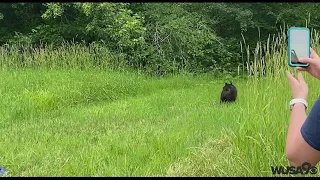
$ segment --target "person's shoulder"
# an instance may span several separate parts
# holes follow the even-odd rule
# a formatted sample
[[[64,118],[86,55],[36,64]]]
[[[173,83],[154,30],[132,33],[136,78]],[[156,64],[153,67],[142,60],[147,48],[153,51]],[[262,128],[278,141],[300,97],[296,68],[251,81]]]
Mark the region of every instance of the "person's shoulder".
[[[320,151],[320,133],[318,133],[318,131],[320,128],[320,95],[314,104],[309,114],[306,119],[301,128],[301,134],[305,141],[316,150]]]

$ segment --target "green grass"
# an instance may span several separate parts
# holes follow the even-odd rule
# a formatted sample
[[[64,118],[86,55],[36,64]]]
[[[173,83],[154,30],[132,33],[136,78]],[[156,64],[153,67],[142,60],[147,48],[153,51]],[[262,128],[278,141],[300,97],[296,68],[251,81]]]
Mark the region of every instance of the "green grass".
[[[0,121],[0,128],[2,133],[0,163],[8,172],[8,176],[271,176],[270,166],[286,164],[284,152],[286,133],[289,117],[288,103],[291,94],[285,76],[269,79],[232,79],[239,90],[239,98],[235,104],[225,105],[217,104],[224,81],[208,77],[174,77],[166,79],[153,79],[133,74],[102,71],[30,71],[2,71],[0,88],[2,117]],[[310,88],[310,106],[315,102],[317,85],[315,80],[306,75]]]
[[[225,79],[218,79],[210,75],[191,76],[185,75],[162,78],[152,78],[134,72],[83,68],[54,68],[47,64],[41,68],[34,69],[26,68],[9,70],[16,65],[13,56],[2,54],[0,77],[0,130],[1,134],[0,165],[6,169],[9,176],[272,176],[271,166],[288,165],[285,155],[285,145],[290,113],[288,105],[291,98],[291,93],[284,70],[288,70],[286,54],[285,39],[281,35],[265,47],[273,47],[273,52],[266,51],[262,45],[258,43],[254,58],[254,63],[247,66],[247,71],[255,76],[248,78],[233,78],[232,82],[238,87],[238,99],[234,104],[218,104],[220,95]],[[311,108],[318,96],[319,81],[307,74],[304,75],[309,86],[309,103]],[[266,60],[268,77],[261,77],[262,68],[261,59]],[[57,64],[59,58],[55,57],[53,52],[48,52],[51,56],[50,63]],[[319,36],[315,33],[312,44],[319,44]],[[27,67],[35,63],[30,59]],[[35,62],[42,62],[40,55]],[[87,53],[86,62],[91,62]],[[61,48],[57,53],[64,54]],[[71,60],[76,56],[68,55]],[[317,51],[320,47],[313,46]]]
[[[5,80],[1,82],[1,106],[2,114],[0,126],[4,141],[2,141],[0,162],[14,176],[45,175],[144,175],[145,167],[136,168],[150,161],[147,158],[155,158],[155,162],[150,163],[155,165],[155,170],[149,173],[162,172],[161,162],[167,163],[171,161],[171,155],[166,155],[173,153],[172,157],[179,157],[179,153],[184,153],[176,146],[182,139],[172,141],[171,149],[163,145],[173,137],[182,135],[189,139],[189,129],[198,130],[193,124],[198,124],[198,120],[187,121],[197,114],[188,117],[190,113],[197,111],[201,99],[193,99],[196,95],[192,89],[202,89],[207,81],[196,78],[192,79],[185,77],[174,77],[164,80],[156,80],[132,74],[111,72],[73,71],[35,71],[26,70],[22,71],[1,71],[1,77]],[[196,139],[191,138],[185,145],[181,144],[181,148],[190,144],[198,143],[204,134],[200,133],[194,135]],[[209,109],[218,98],[212,95],[206,101]],[[69,166],[59,168],[67,158],[71,158]],[[183,123],[187,125],[180,133],[175,130]],[[158,151],[164,150],[163,156],[157,156]],[[57,167],[55,171],[47,172],[51,167]],[[123,164],[126,156],[127,165]],[[183,101],[178,100],[181,98],[188,98]],[[206,93],[211,94],[209,88]],[[78,168],[86,170],[81,172]],[[193,102],[184,105],[188,101]]]

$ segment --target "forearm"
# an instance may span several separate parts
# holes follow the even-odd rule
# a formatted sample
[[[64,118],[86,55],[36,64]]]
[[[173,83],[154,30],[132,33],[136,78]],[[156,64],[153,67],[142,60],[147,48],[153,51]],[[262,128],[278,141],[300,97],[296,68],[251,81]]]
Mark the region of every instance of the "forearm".
[[[305,108],[303,104],[299,103],[295,104],[292,109],[286,145],[286,154],[289,161],[292,166],[300,166],[306,162],[310,163],[311,165],[315,165],[319,162],[320,158],[320,135],[319,131],[320,127],[320,97],[313,106],[308,116],[306,114]]]
[[[294,105],[291,112],[290,122],[288,130],[287,141],[287,145],[291,145],[291,144],[296,142],[296,140],[297,136],[301,136],[300,130],[307,117],[304,104],[300,103],[298,103]]]
[[[290,122],[288,130],[286,145],[288,159],[291,165],[295,166],[302,165],[299,163],[303,163],[304,162],[299,162],[301,158],[299,157],[298,156],[300,150],[299,149],[299,141],[303,141],[303,139],[301,135],[300,130],[307,117],[304,104],[300,103],[298,103],[293,106],[291,113]]]

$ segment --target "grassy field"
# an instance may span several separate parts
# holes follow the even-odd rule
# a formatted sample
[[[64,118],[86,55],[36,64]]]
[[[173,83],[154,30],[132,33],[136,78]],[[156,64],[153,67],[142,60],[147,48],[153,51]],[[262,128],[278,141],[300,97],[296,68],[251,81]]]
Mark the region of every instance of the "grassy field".
[[[23,70],[23,71],[0,71],[1,113],[0,128],[2,133],[0,163],[8,172],[8,176],[272,176],[270,166],[287,165],[284,148],[289,115],[288,104],[291,94],[285,75],[270,79],[232,79],[239,90],[239,98],[235,104],[227,105],[217,104],[224,81],[209,76],[199,77],[180,76],[163,79],[153,79],[133,74],[102,71]],[[318,83],[307,74],[310,91],[310,105],[316,100]]]
[[[184,75],[164,78],[151,78],[137,73],[101,70],[63,70],[58,68],[33,70],[27,68],[19,70],[0,70],[0,129],[1,135],[0,164],[7,172],[9,176],[272,176],[271,166],[287,165],[285,154],[285,143],[290,113],[288,104],[291,99],[291,94],[285,73],[288,68],[286,64],[286,49],[282,49],[271,55],[267,54],[269,66],[267,74],[273,71],[273,75],[266,78],[233,78],[232,82],[238,87],[238,98],[235,104],[217,105],[225,79],[218,79],[211,75],[191,76]],[[309,103],[311,107],[318,97],[319,81],[304,73],[309,89]],[[257,72],[258,64],[253,64],[250,71]]]

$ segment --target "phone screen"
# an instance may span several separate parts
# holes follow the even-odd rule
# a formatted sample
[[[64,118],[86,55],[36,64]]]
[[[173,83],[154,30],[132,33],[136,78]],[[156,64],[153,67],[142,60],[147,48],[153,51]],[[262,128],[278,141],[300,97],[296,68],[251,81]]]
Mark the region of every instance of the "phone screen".
[[[290,37],[289,44],[289,48],[290,56],[289,54],[290,65],[293,66],[306,66],[306,64],[302,64],[298,62],[298,59],[303,58],[309,58],[310,54],[310,40],[309,29],[305,28],[291,28],[289,32],[289,39]]]

